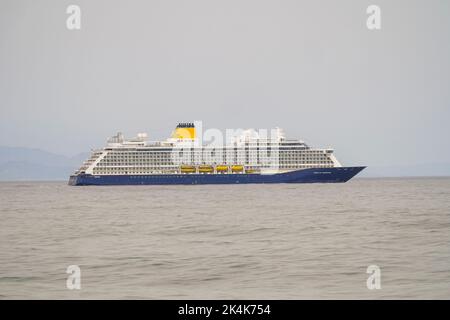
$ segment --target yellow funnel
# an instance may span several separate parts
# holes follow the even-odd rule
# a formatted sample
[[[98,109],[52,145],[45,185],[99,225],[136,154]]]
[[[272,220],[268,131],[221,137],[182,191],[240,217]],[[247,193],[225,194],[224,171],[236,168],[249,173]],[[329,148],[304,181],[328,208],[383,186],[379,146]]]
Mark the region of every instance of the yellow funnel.
[[[193,123],[180,123],[172,134],[172,138],[179,139],[194,139],[196,138],[196,134],[195,127]]]

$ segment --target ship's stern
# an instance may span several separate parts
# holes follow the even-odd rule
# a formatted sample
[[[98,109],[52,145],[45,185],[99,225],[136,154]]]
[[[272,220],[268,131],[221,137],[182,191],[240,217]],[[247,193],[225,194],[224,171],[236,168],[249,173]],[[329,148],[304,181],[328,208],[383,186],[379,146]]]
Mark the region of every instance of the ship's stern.
[[[78,185],[79,179],[79,175],[71,175],[69,178],[68,185],[70,186],[74,186]]]

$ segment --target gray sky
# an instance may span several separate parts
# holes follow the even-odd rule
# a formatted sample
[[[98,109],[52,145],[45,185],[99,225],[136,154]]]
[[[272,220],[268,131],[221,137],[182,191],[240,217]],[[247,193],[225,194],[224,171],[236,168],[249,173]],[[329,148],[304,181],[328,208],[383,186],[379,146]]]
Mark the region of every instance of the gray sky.
[[[310,0],[148,0],[144,1],[52,0],[0,0],[0,145],[31,147],[71,155],[103,145],[107,137],[119,130],[130,136],[138,132],[148,132],[151,139],[166,138],[178,121],[203,120],[205,127],[228,128],[259,128],[282,127],[290,137],[303,139],[312,146],[335,148],[338,159],[345,165],[381,165],[450,162],[450,1]],[[382,30],[370,32],[366,27],[366,7],[371,4],[380,5],[382,13]],[[66,27],[66,7],[75,3],[82,9],[81,30],[69,31]]]

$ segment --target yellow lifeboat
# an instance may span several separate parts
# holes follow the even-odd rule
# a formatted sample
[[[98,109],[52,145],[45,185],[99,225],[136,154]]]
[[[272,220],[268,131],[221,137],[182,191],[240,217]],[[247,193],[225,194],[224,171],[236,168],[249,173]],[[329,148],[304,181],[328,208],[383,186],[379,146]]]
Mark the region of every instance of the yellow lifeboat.
[[[183,165],[182,164],[181,169],[180,167],[182,173],[194,173],[196,172],[196,168],[195,166]]]
[[[198,167],[199,173],[212,173],[214,170],[212,166],[206,165],[201,165]]]
[[[241,165],[233,165],[231,168],[232,172],[242,172],[243,170],[243,166]]]
[[[216,171],[219,173],[227,172],[228,170],[228,166],[224,165],[220,165],[216,166]]]

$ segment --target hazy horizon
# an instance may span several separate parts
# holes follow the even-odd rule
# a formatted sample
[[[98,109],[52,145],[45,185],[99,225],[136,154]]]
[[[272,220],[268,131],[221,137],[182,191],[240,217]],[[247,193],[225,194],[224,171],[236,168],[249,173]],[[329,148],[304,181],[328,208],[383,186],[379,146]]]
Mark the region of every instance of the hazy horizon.
[[[450,299],[450,258],[450,0],[60,0],[0,0],[0,299],[136,299],[177,300],[163,303],[160,310],[170,317],[201,318],[299,313],[295,300],[307,299],[328,300]],[[300,139],[312,148],[293,141],[272,142],[261,130],[259,137],[249,132],[233,146],[200,151],[191,144],[192,126],[181,125],[169,143],[145,145],[140,138],[127,141],[119,134],[103,151],[108,139],[120,131],[126,139],[147,132],[148,141],[166,140],[180,122],[195,122],[197,130],[219,129],[228,143],[226,130],[282,128],[287,139]],[[202,141],[221,142],[218,131]],[[161,305],[156,300],[148,311],[154,313]]]
[[[443,1],[294,1],[241,0],[217,1],[196,0],[187,2],[179,1],[46,1],[3,0],[0,5],[0,146],[35,148],[70,156],[103,146],[107,138],[120,130],[130,137],[139,132],[148,132],[151,140],[165,139],[179,121],[202,120],[205,128],[283,128],[288,137],[303,139],[313,147],[333,147],[339,160],[346,165],[390,166],[450,162],[450,127],[446,123],[450,117],[450,43],[450,3]],[[366,28],[366,9],[371,3],[380,6],[382,14],[382,30],[371,31]],[[75,3],[81,7],[81,30],[70,31],[66,27],[66,7]]]

